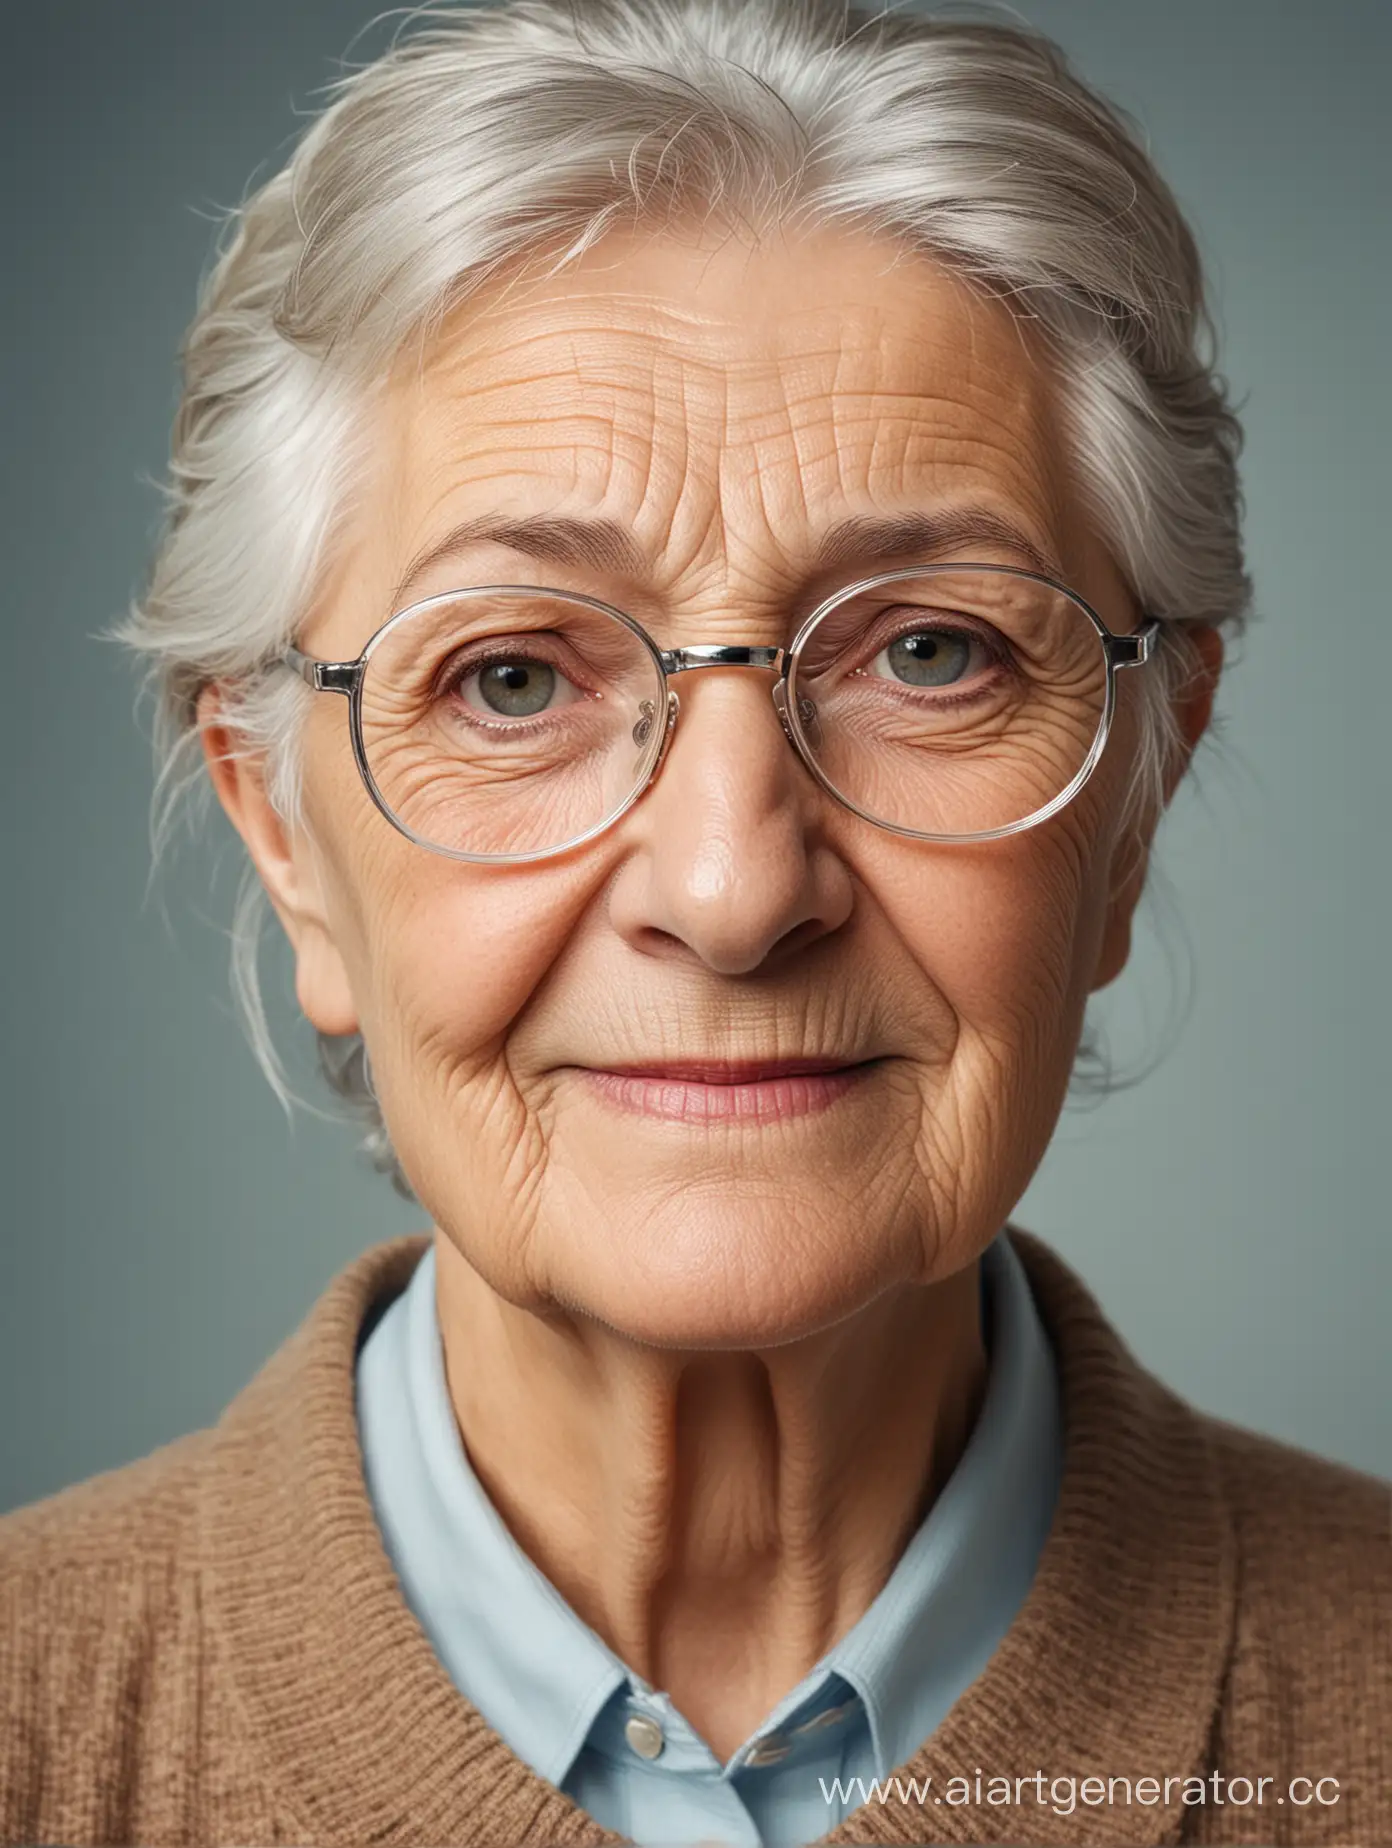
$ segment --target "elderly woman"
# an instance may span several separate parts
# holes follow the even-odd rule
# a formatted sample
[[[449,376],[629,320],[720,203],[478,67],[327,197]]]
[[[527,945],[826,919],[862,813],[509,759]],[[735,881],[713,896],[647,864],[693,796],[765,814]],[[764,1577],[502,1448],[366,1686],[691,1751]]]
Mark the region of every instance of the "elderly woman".
[[[1043,41],[1014,29],[848,14],[837,0],[527,0],[440,11],[342,84],[284,169],[247,202],[192,324],[174,446],[173,520],[127,636],[155,662],[168,728],[165,794],[205,762],[295,953],[300,1006],[431,1230],[355,1261],[217,1426],[2,1523],[0,1823],[5,1841],[196,1843],[1368,1842],[1392,1838],[1392,1559],[1385,1485],[1199,1415],[1140,1367],[1063,1261],[1008,1221],[1056,1127],[1090,994],[1123,970],[1154,827],[1208,721],[1227,629],[1244,614],[1233,418],[1211,364],[1196,249],[1171,197],[1121,122]]]

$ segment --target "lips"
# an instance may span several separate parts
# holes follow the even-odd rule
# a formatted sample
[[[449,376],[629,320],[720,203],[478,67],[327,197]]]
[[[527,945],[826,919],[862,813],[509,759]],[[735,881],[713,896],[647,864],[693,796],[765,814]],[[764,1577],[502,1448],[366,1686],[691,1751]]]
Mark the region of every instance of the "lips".
[[[592,1091],[612,1106],[634,1115],[692,1126],[737,1123],[748,1125],[772,1124],[821,1113],[857,1089],[878,1061],[805,1058],[758,1060],[684,1060],[606,1068],[578,1068]]]

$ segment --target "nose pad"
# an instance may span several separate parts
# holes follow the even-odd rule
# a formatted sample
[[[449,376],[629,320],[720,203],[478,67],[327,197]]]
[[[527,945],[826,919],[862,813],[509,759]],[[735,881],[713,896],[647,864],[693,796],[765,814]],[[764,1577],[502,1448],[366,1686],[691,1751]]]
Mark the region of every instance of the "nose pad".
[[[798,700],[798,714],[804,739],[815,754],[821,751],[823,740],[816,705],[811,699],[804,696]]]
[[[656,719],[655,704],[652,700],[642,700],[639,705],[639,717],[633,726],[631,734],[633,742],[640,747],[634,768],[636,775],[641,769],[645,752],[649,744]],[[649,773],[649,781],[655,776],[667,752],[680,710],[679,695],[669,688],[666,699],[666,717],[661,745]]]
[[[822,736],[815,703],[809,697],[801,696],[797,704],[799,727],[803,739],[815,754],[822,748]],[[797,742],[789,715],[786,684],[783,680],[778,680],[772,688],[773,701],[786,736],[796,749]]]

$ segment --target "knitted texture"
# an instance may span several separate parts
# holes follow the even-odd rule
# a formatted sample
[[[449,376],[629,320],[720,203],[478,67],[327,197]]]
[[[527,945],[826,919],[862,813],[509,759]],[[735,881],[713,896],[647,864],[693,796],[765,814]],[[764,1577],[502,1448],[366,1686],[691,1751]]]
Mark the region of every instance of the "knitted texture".
[[[354,1345],[366,1312],[403,1287],[426,1242],[418,1236],[377,1246],[348,1267],[215,1426],[0,1520],[0,1841],[99,1844],[588,1844],[620,1841],[522,1763],[453,1687],[400,1594],[363,1483],[354,1407]],[[863,1803],[826,1843],[1392,1843],[1392,1489],[1386,1483],[1199,1414],[1139,1365],[1076,1275],[1036,1237],[1011,1228],[1058,1361],[1067,1442],[1059,1504],[1028,1599],[986,1668],[902,1771],[919,1786]],[[1230,1779],[1252,1780],[1252,1801],[1228,1801]],[[1318,1802],[1300,1779],[1338,1779]],[[1102,1803],[1082,1779],[1114,1780]]]

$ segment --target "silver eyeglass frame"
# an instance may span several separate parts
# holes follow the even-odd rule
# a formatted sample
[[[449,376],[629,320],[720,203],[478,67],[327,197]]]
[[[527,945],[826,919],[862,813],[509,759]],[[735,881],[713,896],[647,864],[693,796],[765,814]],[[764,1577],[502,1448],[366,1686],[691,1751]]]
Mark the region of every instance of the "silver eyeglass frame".
[[[1161,628],[1160,618],[1146,617],[1134,633],[1116,634],[1079,594],[1047,575],[1010,566],[954,562],[901,568],[857,581],[834,592],[808,615],[787,647],[717,643],[695,643],[664,651],[635,619],[614,605],[579,593],[538,585],[506,584],[471,586],[423,598],[395,613],[374,633],[356,659],[344,662],[324,661],[290,645],[278,657],[315,691],[339,693],[349,698],[350,738],[356,765],[373,803],[397,831],[425,850],[461,862],[492,865],[524,864],[559,856],[591,842],[614,826],[651,787],[664,764],[680,712],[679,695],[667,683],[676,674],[715,667],[740,667],[774,671],[771,697],[785,735],[818,785],[842,807],[873,826],[904,837],[948,846],[1002,839],[1041,824],[1071,801],[1089,779],[1105,748],[1115,713],[1115,673],[1151,659]],[[913,578],[965,572],[1006,575],[1035,582],[1069,598],[1091,620],[1103,647],[1106,677],[1102,715],[1095,738],[1081,767],[1063,791],[1031,815],[1003,827],[964,834],[940,834],[883,821],[857,806],[827,779],[801,726],[809,721],[799,710],[796,679],[802,648],[819,623],[839,605],[880,585]],[[619,621],[644,645],[658,673],[659,707],[666,710],[660,739],[647,770],[624,802],[599,823],[559,845],[519,854],[483,854],[447,847],[416,834],[391,808],[376,784],[367,757],[362,731],[362,690],[371,656],[393,630],[424,609],[480,595],[539,593],[582,605]]]

